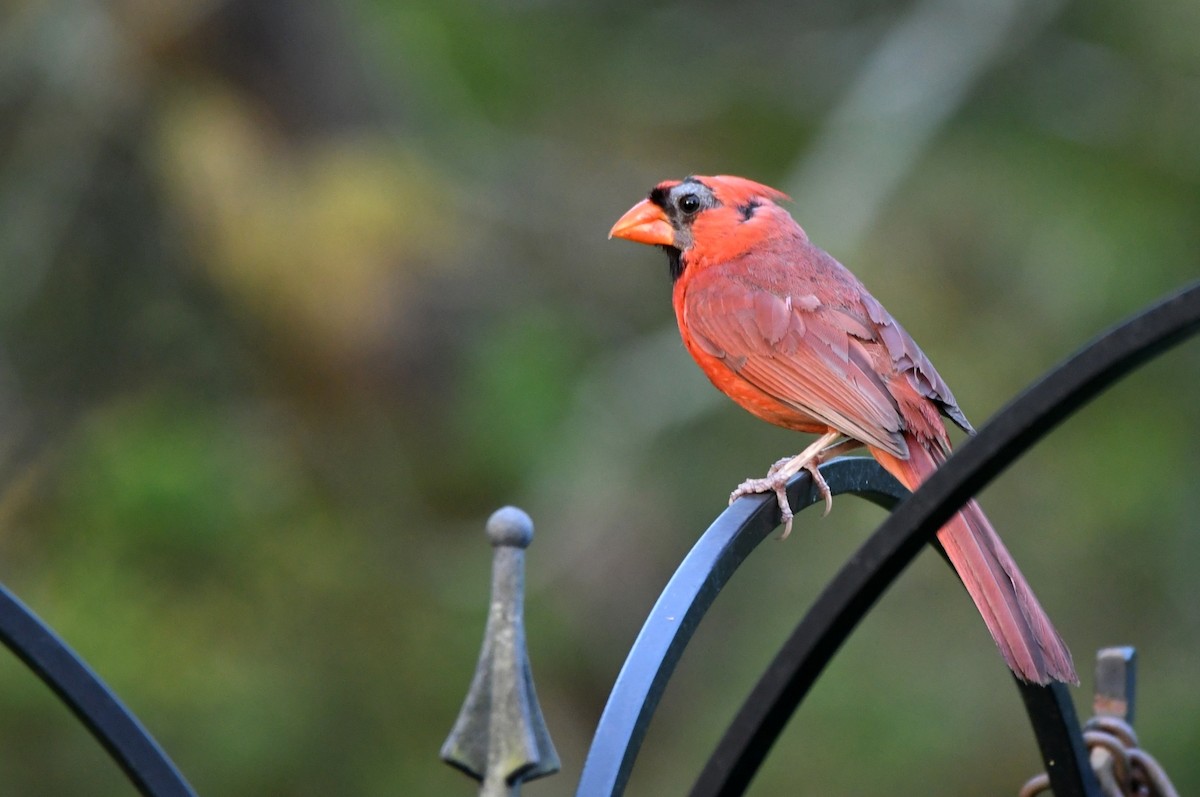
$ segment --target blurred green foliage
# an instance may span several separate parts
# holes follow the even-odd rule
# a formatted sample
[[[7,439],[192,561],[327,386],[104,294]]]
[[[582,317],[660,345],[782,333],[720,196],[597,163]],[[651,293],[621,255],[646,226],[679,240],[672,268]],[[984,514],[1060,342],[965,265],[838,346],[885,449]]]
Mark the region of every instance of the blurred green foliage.
[[[746,416],[706,385],[676,339],[661,255],[603,239],[613,220],[660,179],[692,173],[741,173],[788,190],[810,235],[856,271],[924,346],[976,424],[1089,337],[1200,274],[1200,6],[1190,0],[1068,2],[939,0],[784,3],[324,2],[20,0],[0,13],[0,575],[117,690],[204,795],[472,794],[472,785],[436,759],[470,681],[485,616],[490,555],[481,528],[492,508],[516,502],[532,513],[539,533],[529,554],[528,632],[538,689],[565,771],[525,787],[529,795],[571,794],[603,700],[654,596],[733,486],[803,442]],[[1142,651],[1138,730],[1186,794],[1200,789],[1200,696],[1193,684],[1200,648],[1199,350],[1193,342],[1151,364],[1078,415],[985,493],[983,501],[1072,647],[1085,677],[1076,702],[1086,714],[1093,650],[1127,642]],[[1013,793],[1040,765],[1011,683],[971,608],[936,557],[924,556],[889,593],[836,659],[755,782],[751,794]],[[651,727],[629,794],[682,793],[745,692],[818,589],[882,515],[848,498],[825,520],[802,516],[791,539],[750,561],[701,629]],[[41,684],[10,658],[0,669],[0,793],[128,795],[123,778]]]

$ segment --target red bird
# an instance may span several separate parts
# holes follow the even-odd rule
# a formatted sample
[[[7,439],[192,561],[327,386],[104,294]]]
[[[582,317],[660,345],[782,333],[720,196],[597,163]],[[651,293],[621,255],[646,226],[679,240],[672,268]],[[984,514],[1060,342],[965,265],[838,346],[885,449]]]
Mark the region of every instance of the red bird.
[[[862,445],[907,488],[914,491],[949,455],[951,446],[941,415],[969,432],[973,431],[946,384],[911,337],[845,267],[809,241],[807,234],[777,202],[788,198],[784,193],[744,178],[729,176],[693,176],[680,181],[663,181],[615,223],[609,235],[661,247],[668,253],[676,314],[684,345],[715,386],[755,416],[788,429],[821,435],[800,455],[776,463],[765,478],[747,480],[730,497],[771,490],[777,494],[787,536],[793,518],[783,487],[801,469],[810,470],[829,507],[830,495],[815,466],[832,453]],[[1044,684],[1054,680],[1078,683],[1070,654],[1013,559],[974,500],[938,531],[938,538],[975,603],[1009,667],[1024,681]]]

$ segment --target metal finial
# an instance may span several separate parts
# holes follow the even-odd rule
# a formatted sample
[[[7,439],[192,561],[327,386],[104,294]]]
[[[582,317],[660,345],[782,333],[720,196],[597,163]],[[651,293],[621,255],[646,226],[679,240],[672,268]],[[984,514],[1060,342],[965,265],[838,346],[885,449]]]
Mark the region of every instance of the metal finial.
[[[480,796],[487,797],[516,797],[520,783],[557,772],[560,764],[536,697],[525,641],[523,621],[524,551],[533,538],[533,523],[526,513],[511,505],[495,512],[487,522],[486,533],[494,548],[491,603],[481,654],[469,692],[453,729],[440,751],[443,760],[481,782]]]
[[[512,506],[505,506],[493,513],[486,524],[486,533],[493,546],[510,546],[524,549],[528,547],[533,537],[533,524],[529,515],[519,508]]]

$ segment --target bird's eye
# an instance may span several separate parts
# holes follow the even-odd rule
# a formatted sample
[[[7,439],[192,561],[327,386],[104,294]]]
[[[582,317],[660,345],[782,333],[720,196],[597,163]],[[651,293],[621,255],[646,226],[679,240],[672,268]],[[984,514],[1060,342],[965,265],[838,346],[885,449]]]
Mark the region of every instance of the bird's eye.
[[[695,194],[690,193],[682,195],[678,201],[678,206],[683,213],[690,215],[695,213],[700,210],[702,204],[700,198]]]

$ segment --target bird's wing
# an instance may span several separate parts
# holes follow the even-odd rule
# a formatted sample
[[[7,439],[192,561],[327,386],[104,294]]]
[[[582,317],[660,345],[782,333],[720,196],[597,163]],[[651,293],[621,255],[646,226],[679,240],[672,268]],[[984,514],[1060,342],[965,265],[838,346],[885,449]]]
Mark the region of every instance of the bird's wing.
[[[726,276],[692,281],[684,305],[686,325],[699,347],[723,362],[733,374],[776,399],[850,437],[905,459],[908,454],[901,411],[877,365],[879,358],[891,356],[874,320],[824,302],[813,293],[786,292]]]
[[[965,432],[973,434],[974,430],[965,415],[959,407],[951,391],[927,357],[912,338],[891,316],[876,299],[864,290],[859,296],[868,319],[882,342],[896,371],[905,376],[909,385],[917,395],[932,402],[940,413],[950,419]]]

